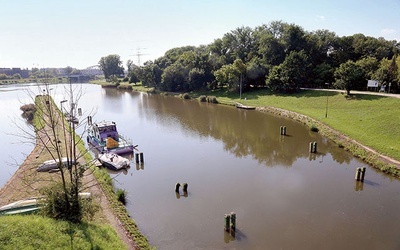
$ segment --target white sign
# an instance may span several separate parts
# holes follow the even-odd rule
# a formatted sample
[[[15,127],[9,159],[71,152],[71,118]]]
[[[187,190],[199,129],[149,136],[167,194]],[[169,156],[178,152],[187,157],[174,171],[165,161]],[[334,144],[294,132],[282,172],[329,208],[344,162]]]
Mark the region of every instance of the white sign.
[[[374,80],[368,80],[367,88],[368,87],[376,87],[377,89],[378,85],[378,81]]]

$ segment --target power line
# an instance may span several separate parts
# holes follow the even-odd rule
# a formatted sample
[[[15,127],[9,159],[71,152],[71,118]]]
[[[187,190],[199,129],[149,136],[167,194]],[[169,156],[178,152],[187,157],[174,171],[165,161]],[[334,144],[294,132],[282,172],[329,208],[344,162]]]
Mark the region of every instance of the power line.
[[[137,62],[139,67],[141,63],[141,56],[146,55],[150,55],[146,53],[142,53],[142,50],[147,48],[137,47],[136,51],[137,52],[133,55],[130,56],[136,56],[137,58]]]

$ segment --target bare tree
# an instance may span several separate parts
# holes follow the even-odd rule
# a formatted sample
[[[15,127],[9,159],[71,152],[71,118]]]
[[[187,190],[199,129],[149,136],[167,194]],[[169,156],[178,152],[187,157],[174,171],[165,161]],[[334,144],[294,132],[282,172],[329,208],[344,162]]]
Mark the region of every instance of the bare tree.
[[[57,219],[62,219],[74,222],[80,222],[83,216],[82,205],[80,197],[80,193],[93,183],[87,183],[83,184],[84,174],[90,174],[89,167],[91,163],[86,161],[83,157],[87,153],[87,149],[78,146],[84,145],[82,140],[83,134],[79,136],[74,133],[78,128],[83,127],[84,134],[86,131],[86,120],[79,121],[79,117],[82,112],[78,107],[78,103],[83,94],[82,87],[70,84],[65,87],[64,92],[68,98],[60,102],[60,110],[56,105],[52,96],[52,92],[53,88],[47,84],[39,86],[43,92],[35,96],[30,92],[31,97],[34,98],[36,111],[33,122],[34,132],[33,134],[26,131],[26,138],[35,138],[36,144],[36,148],[41,148],[36,158],[41,159],[43,163],[34,172],[35,178],[30,177],[26,179],[27,185],[40,190],[41,194],[45,195],[46,200],[42,210],[48,215]]]

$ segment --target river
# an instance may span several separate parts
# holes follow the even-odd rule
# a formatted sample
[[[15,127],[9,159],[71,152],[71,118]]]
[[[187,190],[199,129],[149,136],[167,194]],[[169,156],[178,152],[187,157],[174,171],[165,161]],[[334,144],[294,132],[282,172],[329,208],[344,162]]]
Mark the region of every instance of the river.
[[[82,122],[88,114],[94,114],[93,121],[112,120],[116,122],[119,132],[132,139],[144,156],[145,163],[139,166],[132,160],[130,170],[114,175],[116,188],[127,190],[128,202],[127,209],[151,244],[161,249],[399,249],[400,213],[400,182],[368,166],[325,138],[296,122],[280,117],[252,110],[242,110],[232,107],[198,102],[197,100],[185,100],[173,97],[133,92],[85,84],[73,86],[82,87],[84,93],[77,104],[83,111]],[[3,86],[0,91],[3,122],[1,128],[7,144],[18,141],[10,132],[15,132],[11,117],[20,117],[20,102],[28,100],[21,87]],[[16,168],[7,161],[12,156],[21,163],[25,154],[29,153],[33,146],[22,144],[1,151],[0,186],[3,186]],[[236,214],[236,230],[234,235],[224,232],[224,215],[231,212]],[[56,104],[67,97],[63,85],[56,85],[53,90]],[[357,167],[366,167],[366,180],[362,183],[354,181],[355,172]],[[175,193],[175,183],[188,183],[188,193]],[[317,142],[318,150],[316,154],[309,154],[309,142]],[[287,136],[281,136],[279,132],[280,126],[287,126]],[[18,119],[21,126],[28,128],[27,124]]]

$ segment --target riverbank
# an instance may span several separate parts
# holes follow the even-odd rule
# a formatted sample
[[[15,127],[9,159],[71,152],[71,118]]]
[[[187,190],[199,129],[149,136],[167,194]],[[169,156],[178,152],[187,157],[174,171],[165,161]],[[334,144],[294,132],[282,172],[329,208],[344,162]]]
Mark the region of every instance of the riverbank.
[[[112,180],[104,169],[92,168],[84,177],[83,182],[86,186],[85,192],[91,192],[93,201],[100,206],[99,212],[95,215],[94,220],[87,223],[92,223],[102,225],[106,224],[111,226],[115,231],[120,239],[128,249],[149,249],[150,247],[146,239],[139,231],[134,221],[130,217],[125,208],[121,203],[117,201],[112,184]],[[40,196],[39,189],[49,184],[49,181],[59,178],[57,174],[43,173],[38,173],[35,168],[42,162],[51,158],[47,150],[43,150],[44,146],[42,142],[47,141],[47,135],[45,131],[49,128],[43,128],[37,132],[36,146],[27,157],[23,163],[0,191],[0,206],[7,204],[11,202],[32,197],[36,197]],[[77,151],[77,155],[82,155],[78,158],[81,166],[91,162],[91,156],[87,153],[82,141],[78,144]],[[59,126],[59,131],[57,134],[61,136],[64,134]],[[53,114],[60,114],[59,110],[55,110]],[[63,119],[60,115],[56,119]],[[60,140],[64,141],[63,136]],[[29,241],[25,244],[29,245]],[[61,122],[56,124],[62,124]],[[109,238],[115,240],[117,239]]]

